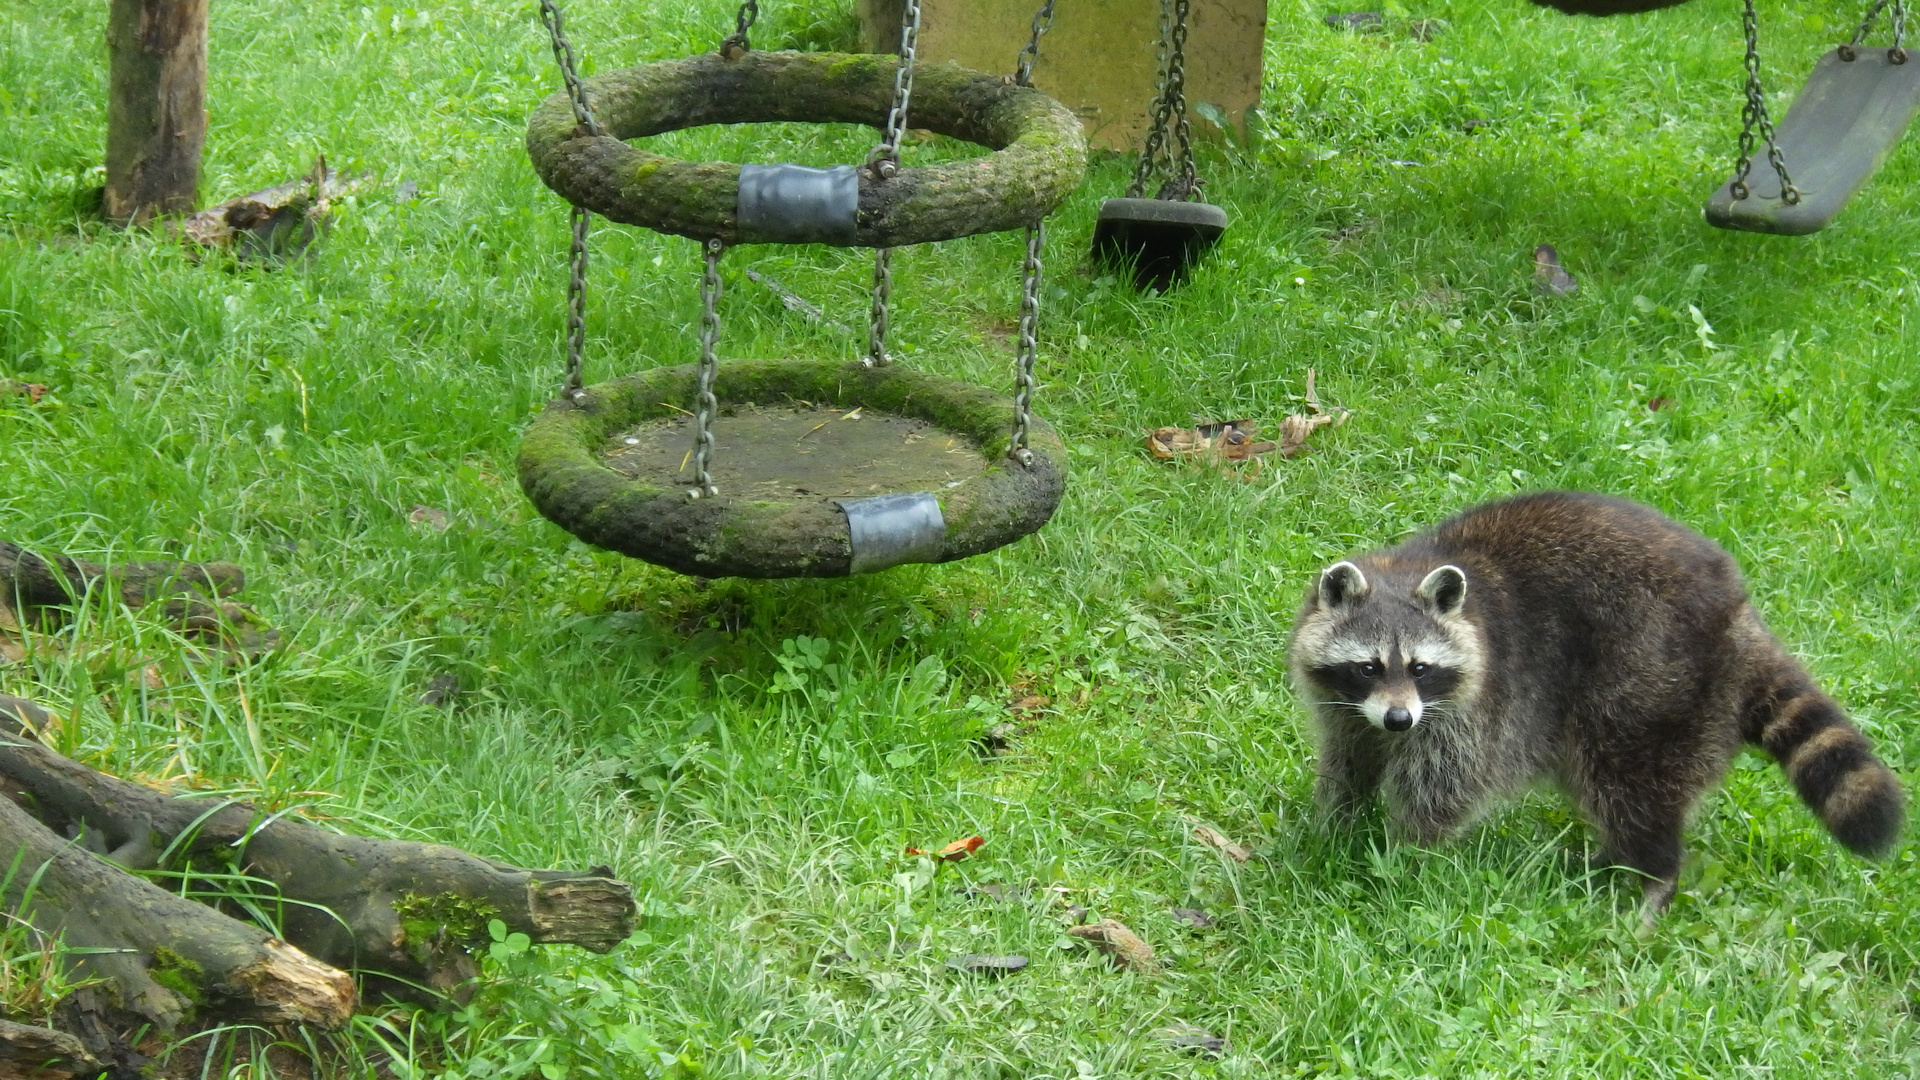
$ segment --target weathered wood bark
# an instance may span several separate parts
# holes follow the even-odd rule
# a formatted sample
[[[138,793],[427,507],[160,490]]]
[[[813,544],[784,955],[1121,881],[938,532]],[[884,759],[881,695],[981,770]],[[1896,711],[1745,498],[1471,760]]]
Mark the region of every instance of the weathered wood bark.
[[[88,599],[116,601],[132,609],[157,604],[163,619],[193,641],[211,645],[230,662],[254,658],[278,646],[280,636],[261,621],[249,605],[223,600],[245,586],[245,575],[239,567],[227,562],[191,563],[167,561],[136,562],[107,567],[59,554],[42,556],[0,540],[0,657],[17,647],[6,632],[28,626],[45,632],[65,624],[67,609]]]
[[[601,867],[590,873],[523,869],[479,858],[445,845],[344,836],[287,816],[266,818],[248,804],[175,797],[89,769],[33,741],[16,720],[38,726],[45,721],[29,703],[0,698],[0,732],[16,736],[0,746],[0,776],[8,793],[29,799],[38,819],[127,865],[152,865],[156,854],[175,844],[176,858],[231,859],[236,869],[274,883],[289,903],[279,914],[286,939],[325,962],[452,993],[477,972],[468,950],[486,941],[486,922],[494,917],[537,943],[566,943],[605,953],[633,933],[635,910],[630,888]]]
[[[190,212],[195,208],[206,125],[205,101],[208,0],[110,0],[108,35],[110,81],[107,129],[105,215],[112,220],[142,225],[157,214]]]
[[[202,1009],[221,1015],[339,1028],[350,1018],[356,1001],[352,977],[259,930],[160,888],[63,839],[16,804],[11,797],[0,800],[0,849],[17,869],[0,892],[6,908],[45,932],[62,934],[68,947],[86,950],[74,963],[78,975],[106,979],[106,1005],[170,1031]]]
[[[45,558],[10,542],[0,541],[0,602],[21,611],[42,606],[63,606],[77,603],[110,581],[117,590],[118,600],[130,607],[140,607],[160,598],[191,596],[209,600],[234,594],[244,588],[245,576],[241,568],[228,562],[194,563],[163,561],[130,563],[111,568],[61,555]]]
[[[101,1072],[103,1067],[74,1036],[47,1028],[26,1025],[0,1020],[0,1077],[19,1078],[26,1080],[70,1080],[81,1077],[91,1080]]]

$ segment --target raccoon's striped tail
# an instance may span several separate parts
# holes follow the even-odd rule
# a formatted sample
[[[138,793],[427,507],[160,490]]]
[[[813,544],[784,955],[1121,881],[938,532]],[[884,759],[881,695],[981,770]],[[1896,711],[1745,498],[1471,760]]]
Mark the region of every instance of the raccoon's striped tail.
[[[1857,853],[1875,858],[1886,853],[1900,836],[1904,817],[1905,798],[1901,783],[1874,754],[1867,738],[1855,727],[1838,704],[1818,689],[1799,663],[1775,645],[1771,676],[1757,688],[1743,713],[1742,736],[1772,754],[1806,803],[1841,844]]]

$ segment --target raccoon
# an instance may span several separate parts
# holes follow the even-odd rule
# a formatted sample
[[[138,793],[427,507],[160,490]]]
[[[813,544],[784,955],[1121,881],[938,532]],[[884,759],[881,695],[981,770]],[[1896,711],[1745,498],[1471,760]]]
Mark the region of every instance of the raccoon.
[[[1646,918],[1665,909],[1676,889],[1683,823],[1701,794],[1716,783],[1743,742],[1760,745],[1777,760],[1805,802],[1844,846],[1862,855],[1882,856],[1898,838],[1905,814],[1903,789],[1860,732],[1762,624],[1732,558],[1712,541],[1642,505],[1593,494],[1543,491],[1471,508],[1395,547],[1334,564],[1321,573],[1296,621],[1289,653],[1294,683],[1312,712],[1318,739],[1316,802],[1330,817],[1350,816],[1380,792],[1394,833],[1427,844],[1457,832],[1493,801],[1545,779],[1558,783],[1601,834],[1601,865],[1625,866],[1643,875]]]

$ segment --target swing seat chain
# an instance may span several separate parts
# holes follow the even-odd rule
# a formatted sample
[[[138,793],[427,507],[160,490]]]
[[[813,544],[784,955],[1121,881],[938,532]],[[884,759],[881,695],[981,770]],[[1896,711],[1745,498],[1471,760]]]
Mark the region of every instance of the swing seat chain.
[[[1746,100],[1742,113],[1743,126],[1739,139],[1735,174],[1730,186],[1730,193],[1735,201],[1747,199],[1752,193],[1747,181],[1752,166],[1757,136],[1766,142],[1768,161],[1780,183],[1780,200],[1788,205],[1798,205],[1802,196],[1792,182],[1784,156],[1775,139],[1774,126],[1768,113],[1760,72],[1757,17],[1754,0],[1744,0],[1743,15],[1746,78],[1744,91]]]
[[[1850,41],[1838,47],[1837,51],[1842,61],[1851,62],[1857,59],[1858,51],[1865,39],[1873,31],[1881,13],[1889,6],[1889,0],[1875,0]],[[1905,0],[1896,0],[1892,3],[1891,22],[1893,42],[1887,53],[1888,62],[1898,65],[1906,63],[1908,55],[1904,47],[1904,33],[1906,17]]]

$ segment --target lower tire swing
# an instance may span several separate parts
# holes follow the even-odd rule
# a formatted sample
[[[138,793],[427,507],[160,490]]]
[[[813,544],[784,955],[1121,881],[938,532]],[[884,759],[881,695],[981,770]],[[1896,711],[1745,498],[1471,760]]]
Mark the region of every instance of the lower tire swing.
[[[1876,0],[1851,40],[1823,56],[1777,128],[1770,122],[1760,80],[1754,0],[1746,0],[1744,10],[1747,76],[1742,131],[1735,175],[1709,198],[1703,210],[1708,223],[1722,228],[1789,235],[1813,233],[1831,222],[1857,190],[1876,173],[1920,111],[1920,59],[1911,59],[1904,48],[1905,0],[1892,0],[1892,47],[1883,49],[1863,45],[1889,0]],[[1757,136],[1763,142],[1774,183],[1750,175]]]
[[[838,577],[910,562],[942,562],[987,552],[1035,531],[1049,519],[1065,490],[1064,447],[1049,425],[1032,415],[1043,217],[1072,193],[1084,171],[1084,137],[1073,113],[1027,84],[942,64],[915,69],[918,0],[905,0],[901,57],[752,51],[747,38],[758,4],[742,4],[736,29],[717,52],[578,79],[555,0],[541,0],[568,91],[544,101],[529,123],[528,152],[544,183],[574,204],[567,382],[525,435],[518,462],[521,487],[543,515],[589,543],[695,576]],[[1023,228],[1028,236],[1014,397],[892,364],[886,350],[890,247]],[[793,360],[717,361],[719,260],[727,245],[756,242],[876,247],[870,349],[856,364]],[[591,213],[702,241],[705,253],[700,363],[649,370],[586,388],[581,386],[586,225]],[[863,167],[674,162],[622,141],[707,124],[773,121],[865,123],[885,133]],[[911,103],[915,125],[993,149],[987,157],[916,168],[902,168],[897,150]],[[1044,28],[1036,18],[1032,53]]]
[[[1222,208],[1202,201],[1194,165],[1184,89],[1184,49],[1187,37],[1190,0],[1162,0],[1161,38],[1162,60],[1158,92],[1151,106],[1150,132],[1125,197],[1105,200],[1099,211],[1092,242],[1092,256],[1097,262],[1129,269],[1136,288],[1164,291],[1183,281],[1195,263],[1219,240],[1229,222]],[[1148,183],[1164,173],[1166,178],[1153,198],[1144,197]]]

